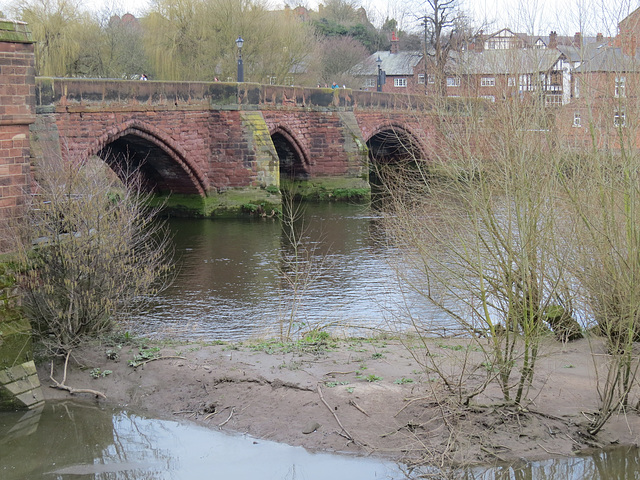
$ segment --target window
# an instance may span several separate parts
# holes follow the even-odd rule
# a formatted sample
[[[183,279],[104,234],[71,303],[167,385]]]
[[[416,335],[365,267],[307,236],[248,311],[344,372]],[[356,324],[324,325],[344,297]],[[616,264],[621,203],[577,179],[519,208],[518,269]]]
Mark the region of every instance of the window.
[[[484,87],[488,87],[495,86],[495,77],[482,77],[481,80],[481,86]]]
[[[550,94],[545,96],[545,104],[548,106],[561,106],[562,104],[562,95],[552,94]]]
[[[425,75],[423,74],[418,74],[418,78],[417,83],[420,84],[425,84]]]
[[[367,88],[373,88],[377,87],[376,78],[367,78],[365,81],[364,87]]]
[[[615,97],[625,97],[626,81],[626,77],[622,76],[620,77],[616,77],[615,80],[615,84],[614,93]]]
[[[624,127],[626,124],[626,116],[624,111],[616,111],[614,114],[614,126],[619,127]]]
[[[447,87],[459,87],[460,85],[460,77],[447,77]]]
[[[429,74],[428,76],[427,74],[427,81],[429,84],[433,84],[435,83],[435,79],[434,75]]]
[[[495,96],[491,95],[481,95],[480,98],[488,100],[492,102],[495,102]]]
[[[273,76],[269,76],[268,78],[270,86],[271,85],[275,85],[277,80],[277,77]]]
[[[285,85],[293,86],[294,82],[294,78],[290,76],[289,77],[285,77],[284,82]]]
[[[394,81],[394,87],[406,87],[407,85],[407,79],[405,78],[395,78]]]
[[[573,123],[572,127],[581,127],[581,116],[580,112],[574,112]]]
[[[507,81],[507,85],[510,87],[515,87],[516,85],[516,81],[515,77],[508,77]]]
[[[530,91],[534,90],[532,75],[530,74],[519,75],[519,89],[521,92],[524,91]]]

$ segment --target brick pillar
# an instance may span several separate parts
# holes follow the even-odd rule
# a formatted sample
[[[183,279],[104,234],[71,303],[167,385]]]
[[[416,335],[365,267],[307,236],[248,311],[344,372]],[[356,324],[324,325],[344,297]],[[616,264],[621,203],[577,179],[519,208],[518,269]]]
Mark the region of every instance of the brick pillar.
[[[34,49],[30,33],[25,23],[0,20],[0,234],[0,253],[6,253],[10,248],[11,226],[22,217],[26,198],[30,187],[30,168],[29,127],[35,120],[35,84]],[[28,322],[17,314],[19,299],[14,295],[12,277],[0,267],[0,409],[33,408],[43,405],[43,397],[31,352],[31,330]]]
[[[10,219],[20,218],[30,184],[29,172],[30,170],[29,127],[35,120],[35,66],[34,47],[30,32],[24,23],[5,20],[0,20],[0,225],[1,231],[5,232]],[[0,253],[6,253],[10,246],[4,234],[0,238]]]

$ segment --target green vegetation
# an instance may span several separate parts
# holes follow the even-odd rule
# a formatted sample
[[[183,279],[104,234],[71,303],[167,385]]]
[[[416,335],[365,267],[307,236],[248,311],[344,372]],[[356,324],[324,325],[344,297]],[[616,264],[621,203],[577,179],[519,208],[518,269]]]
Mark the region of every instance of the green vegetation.
[[[389,47],[389,34],[398,24],[387,22],[380,28],[375,28],[357,5],[341,0],[331,0],[319,11],[305,11],[301,16],[293,9],[270,10],[267,4],[254,0],[243,2],[235,0],[186,0],[178,3],[167,0],[154,1],[137,19],[115,5],[91,15],[82,9],[81,4],[62,0],[12,0],[7,8],[12,17],[28,23],[35,41],[37,76],[136,79],[144,72],[151,80],[182,81],[212,81],[231,82],[236,80],[237,58],[236,37],[241,34],[245,42],[242,50],[246,82],[288,84],[315,86],[319,82],[331,84],[333,80],[359,89],[360,84],[352,85],[353,77],[346,72],[372,52]],[[22,32],[15,32],[21,38],[25,37]],[[292,71],[297,76],[292,81]]]
[[[409,378],[401,377],[403,378],[396,379],[394,382],[394,384],[400,384],[398,385],[413,383],[414,381],[413,379]]]

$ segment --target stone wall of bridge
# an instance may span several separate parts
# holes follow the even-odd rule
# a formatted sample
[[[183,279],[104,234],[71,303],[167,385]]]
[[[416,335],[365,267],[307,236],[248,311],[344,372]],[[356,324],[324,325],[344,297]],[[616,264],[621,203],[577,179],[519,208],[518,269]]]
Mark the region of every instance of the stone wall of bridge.
[[[20,221],[30,190],[30,159],[29,127],[35,120],[34,52],[30,32],[24,23],[0,20],[0,240],[0,253],[7,254],[12,244],[6,240],[14,235],[13,227]],[[12,273],[7,270],[4,259],[0,263],[0,410],[35,409],[43,404],[43,396],[33,360],[29,322],[20,316],[19,309],[19,298],[15,289]]]
[[[296,157],[295,176],[322,189],[339,188],[345,191],[368,192],[368,140],[386,129],[403,132],[424,152],[429,152],[432,132],[423,123],[429,119],[429,105],[422,99],[410,96],[335,89],[288,87],[233,83],[132,81],[93,79],[36,78],[37,121],[32,128],[33,158],[49,154],[61,155],[71,161],[83,161],[91,155],[99,155],[114,167],[118,162],[109,158],[133,152],[148,159],[141,171],[154,182],[156,192],[203,197],[205,204],[224,206],[233,197],[238,204],[278,202],[282,155]],[[143,163],[133,155],[126,162]]]
[[[0,235],[0,250],[5,251],[8,247],[7,241],[8,223],[11,219],[19,218],[28,193],[30,180],[29,145],[29,125],[35,121],[35,84],[34,49],[29,30],[23,23],[0,20],[0,219],[1,231],[6,235]]]

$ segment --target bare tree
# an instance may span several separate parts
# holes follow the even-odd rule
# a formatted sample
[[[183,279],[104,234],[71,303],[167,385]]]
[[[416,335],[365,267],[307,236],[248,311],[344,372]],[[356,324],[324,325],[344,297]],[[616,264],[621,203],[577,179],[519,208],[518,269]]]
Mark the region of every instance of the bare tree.
[[[423,13],[418,17],[425,32],[423,45],[425,59],[429,60],[424,64],[434,79],[436,96],[445,96],[446,90],[446,71],[451,58],[451,53],[462,45],[464,41],[472,36],[470,25],[460,8],[458,0],[425,0],[422,6]]]

